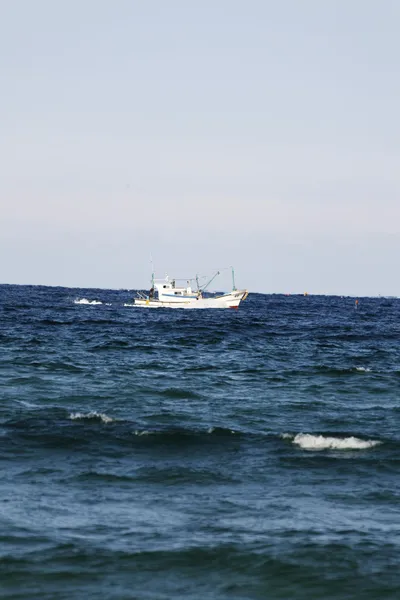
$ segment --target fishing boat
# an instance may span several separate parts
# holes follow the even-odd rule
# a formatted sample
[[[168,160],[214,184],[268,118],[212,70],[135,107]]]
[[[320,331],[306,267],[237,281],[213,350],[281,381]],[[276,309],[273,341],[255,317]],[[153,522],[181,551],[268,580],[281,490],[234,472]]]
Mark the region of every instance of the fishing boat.
[[[189,280],[171,279],[167,276],[163,279],[154,279],[154,272],[152,275],[150,291],[148,293],[138,292],[134,300],[134,306],[138,307],[151,308],[228,308],[237,309],[240,303],[247,298],[248,292],[246,289],[242,290],[238,290],[235,285],[234,271],[232,267],[232,291],[227,293],[217,294],[212,295],[206,291],[207,288],[216,277],[220,274],[220,270],[216,272],[204,286],[199,285],[199,276]],[[187,285],[179,285],[178,281],[185,281]],[[192,281],[196,281],[196,289],[192,288]]]

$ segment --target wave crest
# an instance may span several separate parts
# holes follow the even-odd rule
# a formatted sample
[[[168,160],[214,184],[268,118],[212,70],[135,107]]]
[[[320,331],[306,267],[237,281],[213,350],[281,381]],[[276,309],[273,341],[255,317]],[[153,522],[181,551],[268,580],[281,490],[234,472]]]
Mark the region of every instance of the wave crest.
[[[78,298],[74,300],[75,305],[76,304],[95,305],[99,305],[104,304],[100,301],[95,300],[91,300],[84,298]]]
[[[116,420],[112,418],[103,413],[100,413],[96,411],[92,411],[88,413],[82,413],[78,412],[74,413],[70,413],[69,418],[69,419],[74,420],[92,420],[90,419],[100,420],[104,423],[108,423],[113,422]]]
[[[293,444],[295,444],[306,450],[324,450],[328,449],[341,450],[361,450],[371,448],[381,444],[382,442],[375,440],[363,440],[353,436],[341,438],[320,435],[306,434],[300,433],[296,435],[286,434],[281,435],[283,439],[291,439]]]

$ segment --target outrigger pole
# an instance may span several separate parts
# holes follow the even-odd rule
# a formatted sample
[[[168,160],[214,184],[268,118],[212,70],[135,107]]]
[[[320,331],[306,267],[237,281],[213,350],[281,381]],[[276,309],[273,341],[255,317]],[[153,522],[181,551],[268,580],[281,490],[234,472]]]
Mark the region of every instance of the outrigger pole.
[[[202,289],[202,291],[206,291],[205,290],[208,286],[220,273],[220,271],[217,271],[213,276]]]

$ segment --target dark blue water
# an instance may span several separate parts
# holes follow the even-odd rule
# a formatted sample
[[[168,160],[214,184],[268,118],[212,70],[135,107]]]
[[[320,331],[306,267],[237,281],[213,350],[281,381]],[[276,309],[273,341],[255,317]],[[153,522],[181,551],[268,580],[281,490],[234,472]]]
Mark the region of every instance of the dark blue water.
[[[47,599],[286,599],[399,599],[400,589],[400,299],[361,299],[356,311],[353,298],[250,295],[239,310],[148,310],[123,306],[131,301],[130,292],[0,285],[0,598]],[[82,298],[102,304],[75,303]]]

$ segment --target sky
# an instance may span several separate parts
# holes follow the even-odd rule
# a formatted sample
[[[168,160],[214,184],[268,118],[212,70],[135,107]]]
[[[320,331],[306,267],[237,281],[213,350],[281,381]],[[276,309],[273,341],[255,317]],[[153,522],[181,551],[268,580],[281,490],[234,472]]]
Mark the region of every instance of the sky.
[[[397,261],[400,251],[400,3],[396,0],[211,0],[34,0],[0,0],[0,283],[33,284],[132,289],[149,287],[152,255],[157,276],[188,277],[235,265],[237,286],[257,292],[356,295],[400,295]]]

